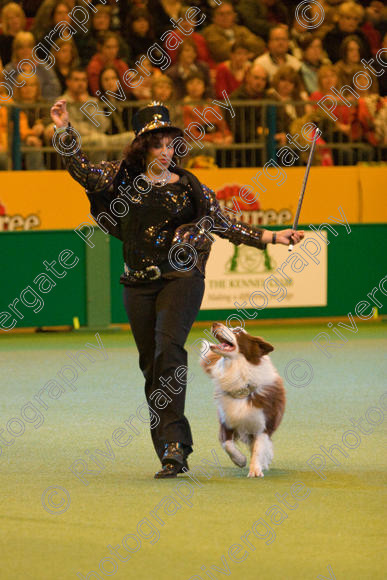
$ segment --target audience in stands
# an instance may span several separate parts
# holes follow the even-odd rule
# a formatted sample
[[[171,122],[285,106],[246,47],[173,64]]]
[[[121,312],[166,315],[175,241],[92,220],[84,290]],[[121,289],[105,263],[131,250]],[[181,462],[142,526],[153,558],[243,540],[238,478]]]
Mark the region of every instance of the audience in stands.
[[[105,33],[98,43],[98,51],[92,58],[88,64],[87,69],[89,88],[92,95],[97,95],[98,91],[100,91],[99,78],[102,69],[108,65],[114,66],[118,72],[120,81],[123,87],[127,88],[127,85],[124,83],[123,78],[125,73],[129,68],[127,63],[121,59],[118,58],[119,48],[119,43],[117,33],[109,31]]]
[[[318,90],[318,72],[320,67],[324,64],[330,64],[329,59],[324,54],[321,39],[312,35],[305,36],[300,43],[300,47],[302,48],[302,64],[299,71],[306,91],[310,94]]]
[[[358,1],[319,0],[324,9],[324,19],[315,29],[306,29],[295,15],[297,0],[242,0],[232,1],[196,0],[187,4],[180,0],[134,0],[117,4],[114,0],[90,3],[86,34],[68,16],[77,2],[73,0],[52,0],[17,2],[3,0],[0,27],[0,67],[9,73],[14,69],[23,86],[14,91],[14,100],[10,100],[7,79],[0,79],[0,101],[8,101],[0,110],[0,168],[7,168],[6,148],[16,120],[12,105],[25,105],[20,109],[19,122],[21,143],[32,150],[23,156],[25,168],[44,168],[43,157],[38,147],[48,143],[53,132],[43,113],[61,94],[69,100],[72,121],[82,136],[82,142],[89,147],[97,146],[107,151],[92,154],[94,161],[111,153],[118,156],[121,144],[132,138],[131,119],[138,102],[154,100],[168,104],[174,124],[182,126],[199,119],[193,110],[201,111],[200,96],[216,111],[211,128],[207,128],[204,144],[251,143],[250,154],[235,153],[241,164],[253,165],[257,160],[256,151],[266,147],[268,119],[275,111],[277,122],[276,134],[278,146],[285,143],[286,132],[309,120],[316,122],[325,135],[318,141],[317,162],[329,165],[334,156],[335,163],[348,163],[359,158],[351,151],[360,145],[377,159],[382,159],[382,149],[374,149],[379,145],[386,148],[386,88],[385,57],[373,65],[378,75],[368,70],[373,84],[361,91],[354,83],[354,75],[366,69],[360,60],[373,58],[382,47],[386,48],[386,6],[379,0]],[[317,101],[345,85],[351,87],[355,95],[346,90],[347,105],[337,96],[337,105],[331,113],[339,118],[335,122],[317,105],[292,105],[294,99]],[[50,68],[43,64],[36,65],[36,74],[31,74],[32,49],[46,36],[55,41],[59,49],[46,43],[56,63]],[[253,101],[254,105],[234,105],[235,117],[225,119],[226,111],[213,106],[211,99],[224,100],[224,92],[233,101]],[[165,50],[171,62],[162,70],[151,62],[145,53],[156,43]],[[123,80],[127,68],[140,68],[143,81],[131,90]],[[79,109],[87,101],[96,106],[107,114],[98,116],[99,128]],[[66,41],[59,28],[53,33],[54,26],[60,22],[76,28],[76,33]],[[309,19],[319,15],[317,5],[312,3],[308,9]],[[340,153],[328,145],[341,142],[349,154]],[[366,84],[366,76],[355,77],[360,85]],[[26,106],[39,101],[35,113]],[[157,59],[157,49],[153,48],[151,60]],[[192,6],[198,7],[192,22]],[[111,105],[100,99],[105,95]],[[301,154],[299,164],[307,160]],[[180,23],[178,28],[171,18]]]
[[[216,63],[220,63],[230,59],[231,47],[236,40],[243,40],[248,46],[251,52],[251,58],[254,58],[263,53],[265,46],[263,39],[253,33],[245,26],[236,24],[236,19],[237,15],[232,2],[226,0],[214,7],[213,14],[212,23],[203,29],[202,33],[207,42],[211,57]]]
[[[108,105],[102,100],[100,106],[109,116],[108,117],[109,126],[105,131],[107,135],[114,135],[126,132],[131,125],[128,108],[123,107],[122,93],[123,92],[119,85],[119,74],[116,68],[111,65],[106,65],[101,71],[99,77],[99,85],[101,89],[101,93],[106,97],[110,105]],[[110,91],[108,95],[104,95],[106,91]],[[123,98],[126,101],[126,96],[124,93]],[[112,96],[112,93],[116,95],[116,97]]]
[[[22,7],[18,4],[14,2],[11,2],[3,6],[1,12],[2,34],[0,34],[0,61],[4,67],[6,65],[12,60],[12,44],[14,38],[18,32],[25,30],[26,21],[26,17]]]
[[[5,71],[18,70],[19,74],[25,72],[25,78],[31,77],[31,66],[28,61],[28,59],[32,60],[32,51],[36,43],[33,34],[30,32],[21,31],[16,34],[13,41],[12,50],[12,60],[4,68]],[[36,74],[41,87],[42,98],[48,101],[52,102],[57,99],[61,91],[59,82],[54,72],[42,64],[35,64]]]
[[[359,72],[364,72],[364,68],[361,63],[361,59],[365,59],[363,44],[357,35],[348,35],[343,41],[340,48],[340,59],[335,65],[343,85],[352,85],[354,75]],[[373,91],[378,93],[378,86],[377,79],[373,79]]]
[[[170,19],[172,18],[178,20],[182,4],[181,0],[147,0],[147,8],[152,15],[154,15],[154,28],[155,34],[158,40],[167,30],[173,29]]]
[[[112,9],[110,5],[99,4],[95,6],[96,13],[91,11],[89,29],[88,33],[76,34],[75,39],[80,57],[80,62],[81,66],[87,67],[91,59],[99,51],[99,45],[102,41],[105,35],[109,32],[114,32],[112,28]],[[123,59],[126,63],[130,60],[132,53],[124,39],[120,34],[116,34],[119,44],[118,58]]]
[[[53,17],[53,13],[55,9],[58,4],[63,4],[63,0],[43,0],[35,16],[33,24],[31,31],[35,37],[38,41],[43,38],[47,30],[48,24],[51,23],[52,28]],[[65,0],[65,4],[67,7],[67,15],[76,4],[75,0]],[[65,16],[63,20],[68,22],[68,18]]]
[[[176,94],[175,85],[172,79],[166,75],[161,75],[154,79],[153,78],[152,87],[152,100],[163,103],[167,103],[170,108],[170,117],[173,125],[183,127],[183,120],[182,105],[176,98]]]
[[[179,28],[173,29],[172,34],[168,36],[168,43],[166,39],[164,48],[171,59],[171,64],[174,65],[177,60],[177,50],[170,48],[171,44],[173,47],[172,37],[175,37],[176,48],[177,46],[186,39],[193,41],[196,47],[197,60],[205,63],[212,69],[216,67],[216,63],[212,59],[206,42],[201,33],[197,32],[195,27],[188,21],[186,17],[189,14],[190,6],[182,6],[179,15]],[[204,15],[198,14],[197,21],[201,20]],[[180,29],[187,31],[186,35]]]
[[[239,143],[253,143],[257,141],[261,141],[263,137],[263,128],[266,120],[265,115],[265,111],[261,106],[254,104],[254,106],[247,106],[235,105],[235,110],[234,127],[235,141]],[[250,100],[257,100],[261,101],[267,99],[268,74],[264,68],[259,64],[253,63],[246,72],[245,79],[238,89],[233,92],[230,97],[231,101]]]
[[[20,86],[23,82],[23,86],[15,87],[15,103],[18,107],[19,113],[19,122],[22,145],[32,149],[36,149],[44,146],[44,134],[45,128],[51,123],[50,116],[49,104],[42,102],[41,89],[37,76],[24,79],[20,74],[16,79]],[[39,150],[29,152],[24,154],[24,165],[26,170],[44,170],[45,168],[43,153]]]
[[[198,60],[197,46],[195,42],[189,37],[180,45],[177,51],[177,61],[175,65],[171,66],[166,70],[166,74],[171,78],[175,86],[176,96],[179,99],[183,98],[185,94],[185,80],[193,73],[199,73],[204,77],[206,86],[205,91],[205,98],[212,96],[213,92],[209,68],[207,64]]]
[[[161,76],[162,72],[160,69],[153,65],[149,58],[145,58],[141,65],[143,73],[143,79],[141,83],[137,86],[132,88],[132,93],[137,100],[144,101],[148,101],[151,99],[152,89],[152,83],[154,79]]]
[[[52,3],[49,10],[46,18],[37,24],[36,20],[32,32],[39,43],[44,39],[44,37],[52,31],[57,24],[64,22],[71,26],[72,22],[69,13],[71,10],[71,4],[66,0],[57,0],[56,2]],[[53,34],[51,34],[51,39],[55,40],[61,37],[58,30]]]
[[[223,90],[229,95],[235,91],[242,83],[245,76],[246,72],[250,65],[249,57],[250,53],[249,48],[244,41],[235,41],[231,49],[230,60],[224,62],[219,64],[216,70],[215,89],[216,98],[223,99]]]
[[[277,0],[240,0],[237,6],[237,10],[244,25],[250,29],[253,33],[262,38],[267,42],[269,38],[269,34],[271,27],[275,24],[289,24],[289,13],[285,3]]]
[[[363,44],[363,52],[368,60],[371,56],[371,51],[369,42],[367,37],[361,29],[360,25],[364,17],[364,10],[362,6],[351,1],[340,4],[338,8],[338,20],[335,26],[325,35],[323,42],[324,47],[332,63],[336,63],[340,57],[340,47],[344,39],[349,35],[356,35]]]
[[[8,169],[9,160],[8,155],[9,151],[8,142],[8,132],[9,108],[4,106],[0,107],[0,170],[2,171]],[[5,98],[5,93],[3,92],[3,88],[0,83],[0,98]],[[9,101],[12,103],[12,100]]]
[[[146,9],[139,7],[133,9],[128,15],[124,34],[130,49],[133,58],[141,55],[145,55],[150,46],[155,42],[156,38],[153,29],[151,14]]]
[[[183,118],[184,128],[188,128],[191,123],[196,123],[189,128],[193,139],[197,139],[207,144],[230,144],[233,140],[232,134],[225,119],[222,111],[219,106],[215,105],[209,101],[205,104],[201,104],[204,98],[205,90],[205,80],[201,73],[193,73],[185,80],[186,94],[184,98],[183,113]],[[211,111],[206,114],[207,122],[200,117],[208,106],[211,105]],[[205,135],[202,136],[198,127],[197,127],[199,121],[205,131]],[[209,149],[207,148],[207,155]]]
[[[259,57],[254,61],[264,67],[268,73],[270,79],[272,79],[281,65],[288,65],[297,71],[301,68],[301,62],[295,57],[289,53],[289,36],[287,28],[281,25],[271,28],[269,33],[268,50],[269,51]]]
[[[381,46],[381,41],[386,28],[386,4],[379,0],[371,0],[365,10],[365,14],[364,21],[361,27],[361,29],[367,38],[372,52],[372,56],[375,56]]]
[[[115,159],[120,156],[122,150],[126,143],[133,140],[135,134],[128,129],[131,125],[131,121],[128,108],[123,107],[123,97],[125,100],[125,95],[122,95],[123,91],[119,84],[119,73],[113,66],[107,65],[101,72],[99,78],[99,85],[102,91],[110,104],[108,106],[105,101],[101,101],[100,105],[105,112],[109,114],[108,118],[108,127],[105,131],[106,136],[116,136],[115,139],[110,139],[109,143],[110,157]],[[113,148],[114,144],[118,145],[116,149]],[[106,95],[106,91],[110,92]],[[117,96],[112,96],[112,93]]]
[[[77,48],[73,39],[67,40],[57,39],[56,44],[59,48],[58,51],[54,49],[50,52],[55,60],[54,66],[50,69],[54,72],[61,86],[61,93],[65,92],[67,87],[66,83],[66,79],[71,69],[79,64],[79,60]]]
[[[299,75],[290,65],[282,65],[275,74],[272,80],[271,87],[268,91],[268,98],[281,102],[282,106],[277,107],[276,112],[276,131],[275,138],[279,145],[284,146],[287,142],[286,135],[290,130],[291,122],[307,113],[306,105],[300,103],[294,104],[289,101],[303,101],[307,102],[308,96],[306,92],[302,90],[301,80]]]

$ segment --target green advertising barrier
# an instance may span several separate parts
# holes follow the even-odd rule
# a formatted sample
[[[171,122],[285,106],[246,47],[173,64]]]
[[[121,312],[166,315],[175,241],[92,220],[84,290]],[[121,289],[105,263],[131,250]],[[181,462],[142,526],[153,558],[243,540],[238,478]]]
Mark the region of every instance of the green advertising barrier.
[[[2,260],[0,280],[0,320],[2,332],[16,321],[15,328],[66,325],[72,325],[74,317],[78,317],[81,325],[86,325],[86,303],[85,244],[73,231],[63,230],[49,231],[0,232],[0,244]],[[9,313],[8,317],[1,313]],[[10,305],[14,307],[14,313]]]
[[[14,324],[14,328],[72,325],[74,317],[78,318],[81,326],[92,328],[105,328],[111,323],[126,323],[127,319],[122,302],[122,285],[118,282],[123,270],[122,243],[96,230],[93,237],[94,248],[90,248],[71,230],[1,232],[0,237],[2,260],[0,294],[0,324],[3,332]],[[386,224],[351,224],[351,233],[334,237],[328,232],[328,239],[333,242],[327,246],[328,256],[328,293],[327,306],[321,307],[267,308],[261,311],[256,319],[333,316],[346,316],[360,300],[367,300],[367,296],[387,273],[385,265]],[[236,310],[202,310],[196,320],[224,320]],[[383,296],[379,291],[376,297],[383,302]],[[379,314],[384,314],[382,306]]]
[[[343,226],[338,226],[339,235],[335,237],[327,230],[328,239],[332,242],[327,246],[328,256],[328,295],[327,306],[323,307],[266,308],[259,313],[256,320],[281,318],[335,316],[346,316],[360,300],[367,300],[367,293],[371,291],[387,273],[385,256],[386,252],[387,224],[351,224],[351,233],[347,234]],[[122,269],[123,260],[120,241],[111,238],[111,260],[112,276],[111,281],[112,303],[112,323],[121,323],[127,321],[124,309],[122,305],[122,286],[118,284]],[[227,310],[203,310],[199,312],[197,320],[201,321],[218,320],[226,320],[236,309]],[[301,225],[299,229],[309,230],[309,225]],[[283,229],[283,227],[269,227],[273,230]],[[284,260],[288,253],[284,247]],[[254,309],[245,309],[249,312],[254,312]]]

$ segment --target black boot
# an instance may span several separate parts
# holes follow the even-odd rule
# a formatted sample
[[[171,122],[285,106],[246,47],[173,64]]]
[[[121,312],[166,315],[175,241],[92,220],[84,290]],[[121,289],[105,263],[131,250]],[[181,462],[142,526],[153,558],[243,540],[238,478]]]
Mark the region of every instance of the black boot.
[[[183,445],[178,442],[170,442],[165,445],[165,451],[161,461],[162,463],[162,469],[155,474],[154,478],[172,478],[177,477],[177,473],[182,473],[184,467],[187,471],[189,469],[188,464],[186,460],[186,456]]]

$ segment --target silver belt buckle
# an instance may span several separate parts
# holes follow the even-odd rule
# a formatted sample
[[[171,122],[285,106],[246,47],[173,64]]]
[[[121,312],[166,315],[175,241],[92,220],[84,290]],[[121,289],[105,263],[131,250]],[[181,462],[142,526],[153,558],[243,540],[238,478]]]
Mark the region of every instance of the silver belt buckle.
[[[161,273],[160,268],[156,265],[152,265],[145,268],[146,271],[155,271],[156,273],[156,274],[148,279],[153,280],[160,278],[161,277]]]

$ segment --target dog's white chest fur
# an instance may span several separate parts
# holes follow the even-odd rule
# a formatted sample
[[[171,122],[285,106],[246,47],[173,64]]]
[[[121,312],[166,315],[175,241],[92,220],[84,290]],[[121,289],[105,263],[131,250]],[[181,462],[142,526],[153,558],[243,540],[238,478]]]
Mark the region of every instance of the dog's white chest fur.
[[[233,398],[228,395],[223,394],[218,399],[218,408],[221,420],[228,428],[237,428],[241,433],[248,434],[256,434],[264,431],[266,423],[263,411],[252,406],[246,398],[242,399],[237,398]]]
[[[278,375],[269,357],[263,355],[259,365],[253,365],[242,358],[229,362],[222,357],[214,367],[211,373],[215,383],[215,397],[222,422],[229,428],[237,428],[241,432],[252,434],[263,432],[265,428],[265,416],[262,410],[253,406],[247,398],[239,398],[235,397],[244,385],[249,385],[251,390],[255,389],[258,393],[265,385],[272,385]]]

